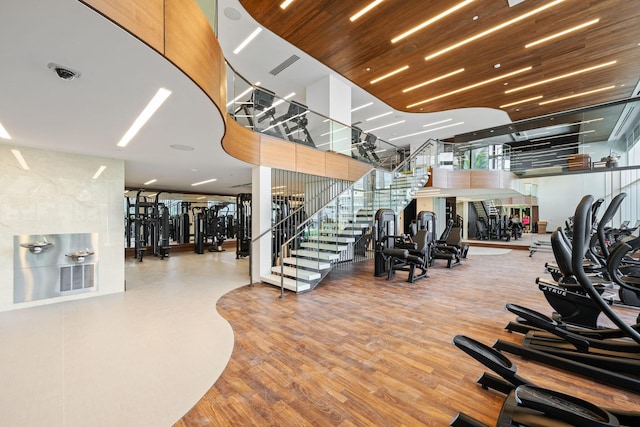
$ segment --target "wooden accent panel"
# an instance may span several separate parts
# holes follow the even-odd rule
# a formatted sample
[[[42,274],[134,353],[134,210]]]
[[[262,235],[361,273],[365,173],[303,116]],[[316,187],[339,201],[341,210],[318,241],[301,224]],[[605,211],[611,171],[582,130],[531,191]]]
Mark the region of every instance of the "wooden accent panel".
[[[475,382],[485,368],[451,344],[452,336],[464,334],[490,345],[498,338],[512,342],[522,342],[522,335],[507,333],[502,327],[516,316],[503,309],[506,302],[518,303],[547,314],[552,311],[534,282],[548,256],[538,253],[530,258],[528,251],[516,250],[504,255],[490,255],[472,246],[467,260],[453,270],[445,268],[442,261],[436,261],[428,277],[411,284],[406,283],[407,272],[397,272],[393,280],[373,277],[373,261],[366,261],[334,269],[313,293],[297,295],[290,293],[280,300],[278,289],[268,285],[244,286],[228,293],[217,302],[216,309],[233,327],[235,342],[231,359],[220,377],[197,403],[175,426],[182,427],[209,425],[304,426],[447,426],[458,411],[463,411],[493,426],[505,398],[498,393],[482,390]],[[599,405],[635,411],[640,403],[640,396],[601,384],[596,381],[508,355],[517,366],[519,374],[537,384],[585,399]],[[620,308],[625,321],[634,323],[637,312]]]
[[[501,171],[491,170],[470,170],[470,188],[501,188]]]
[[[349,163],[352,159],[348,157],[341,154],[330,152],[326,152],[325,155],[326,175],[335,178],[349,180]]]
[[[224,57],[211,26],[195,1],[165,0],[165,56],[190,77],[214,102],[223,112],[226,101],[224,62]]]
[[[317,150],[297,143],[295,148],[296,156],[296,171],[315,175],[326,176],[326,159],[325,152],[320,152]]]
[[[471,178],[472,174],[470,170],[447,170],[447,188],[472,188],[472,183]]]
[[[238,159],[254,165],[260,165],[260,135],[246,128],[229,118],[226,119],[226,132],[222,142],[223,149],[230,155]]]
[[[429,180],[430,184],[427,186],[434,187],[439,187],[444,188],[447,184],[447,170],[439,168],[432,168]]]
[[[502,23],[511,20],[550,2],[542,0],[529,0],[511,8],[505,0],[474,2],[404,39],[392,44],[389,40],[402,32],[452,7],[452,0],[405,0],[399,8],[395,2],[383,2],[354,23],[350,22],[349,17],[370,2],[364,1],[336,1],[294,2],[285,11],[277,7],[279,2],[260,0],[239,0],[245,9],[260,23],[397,110],[415,112],[431,112],[470,107],[487,107],[494,108],[540,95],[549,100],[615,84],[615,89],[545,105],[532,101],[503,108],[515,120],[539,116],[547,113],[629,97],[638,81],[637,65],[640,61],[640,50],[637,45],[640,35],[638,1],[618,0],[566,1],[521,21],[427,61],[424,57]],[[615,65],[508,94],[503,83],[513,88],[606,62],[617,60]],[[500,76],[525,67],[533,69],[515,76],[437,99],[413,108],[406,108],[411,104]],[[586,22],[597,18],[601,19],[598,23],[541,45],[525,48],[526,44]],[[456,70],[464,67],[464,72],[403,94],[404,89]],[[374,84],[369,81],[405,65],[410,66],[406,71]],[[470,19],[474,14],[480,18],[475,21]]]
[[[296,171],[296,148],[294,143],[289,142],[276,138],[264,135],[259,135],[260,141],[260,165],[275,168],[293,171]]]
[[[349,180],[354,181],[358,180],[360,178],[373,168],[371,165],[353,159],[349,159],[349,168],[348,170]]]
[[[80,0],[85,4],[89,6],[118,24],[160,53],[164,53],[164,0]]]

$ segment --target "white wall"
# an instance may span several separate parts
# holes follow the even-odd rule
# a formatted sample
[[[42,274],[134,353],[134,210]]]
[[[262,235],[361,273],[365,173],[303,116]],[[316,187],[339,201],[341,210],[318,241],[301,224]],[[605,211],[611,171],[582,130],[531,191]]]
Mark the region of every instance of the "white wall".
[[[547,221],[547,231],[552,231],[558,227],[564,227],[566,218],[574,215],[576,207],[584,195],[590,194],[597,198],[603,197],[607,203],[611,200],[611,193],[615,195],[618,191],[612,183],[610,173],[604,172],[602,173],[592,173],[544,177],[523,180],[538,185],[537,196],[539,211],[539,221]]]
[[[0,311],[90,297],[124,291],[124,225],[123,221],[124,161],[118,160],[22,148],[19,148],[30,170],[23,170],[11,152],[15,147],[0,144],[0,199],[2,203],[0,210]],[[98,291],[17,304],[13,304],[14,235],[61,234],[68,233],[98,233],[99,246]],[[96,180],[91,179],[101,165],[108,167]]]

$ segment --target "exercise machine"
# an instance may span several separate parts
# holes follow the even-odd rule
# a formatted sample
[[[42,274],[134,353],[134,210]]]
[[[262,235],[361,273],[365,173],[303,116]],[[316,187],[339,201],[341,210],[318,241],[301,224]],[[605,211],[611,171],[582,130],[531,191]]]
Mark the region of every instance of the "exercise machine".
[[[136,195],[133,218],[135,249],[135,257],[142,263],[144,254],[149,246],[152,250],[152,254],[163,259],[169,255],[169,231],[170,225],[168,208],[164,204],[159,202],[159,197],[160,193],[156,193],[155,199],[151,200],[141,194],[145,190],[139,190]],[[131,212],[129,216],[131,219]]]
[[[242,258],[250,255],[251,233],[251,193],[239,193],[236,198],[236,212],[237,216],[236,237],[236,258]]]

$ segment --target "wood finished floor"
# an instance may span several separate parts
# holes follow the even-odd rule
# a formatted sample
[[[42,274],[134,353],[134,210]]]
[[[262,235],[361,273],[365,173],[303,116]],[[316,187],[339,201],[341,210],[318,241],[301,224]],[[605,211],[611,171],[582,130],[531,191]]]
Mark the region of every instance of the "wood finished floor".
[[[371,261],[335,269],[314,292],[301,295],[288,294],[281,300],[277,289],[266,285],[238,288],[220,299],[216,309],[231,323],[236,339],[232,357],[222,375],[200,401],[175,426],[446,426],[458,411],[463,411],[488,424],[494,423],[503,400],[502,395],[481,389],[474,383],[484,368],[450,344],[453,335],[464,334],[491,345],[498,338],[519,342],[522,336],[505,332],[502,327],[514,317],[503,309],[506,302],[520,303],[548,314],[551,310],[534,283],[535,277],[542,275],[546,254],[530,258],[527,251],[512,251],[506,255],[473,255],[460,266],[450,270],[441,263],[428,271],[430,276],[412,285],[404,282],[407,273],[398,273],[394,281],[374,277]],[[581,397],[597,404],[635,410],[640,409],[640,396],[509,355],[518,366],[521,375],[539,384]],[[627,311],[622,314],[628,322],[634,319],[637,312]]]

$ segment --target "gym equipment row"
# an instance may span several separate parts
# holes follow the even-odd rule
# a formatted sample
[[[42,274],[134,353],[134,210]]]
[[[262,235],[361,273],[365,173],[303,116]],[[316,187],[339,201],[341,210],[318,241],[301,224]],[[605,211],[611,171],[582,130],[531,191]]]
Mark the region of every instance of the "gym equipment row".
[[[411,229],[408,234],[400,235],[396,234],[397,219],[394,211],[389,209],[380,209],[375,214],[373,230],[374,246],[374,277],[386,277],[391,281],[396,271],[404,271],[409,272],[407,282],[412,283],[422,278],[427,277],[428,269],[438,259],[447,260],[447,267],[452,268],[460,264],[462,259],[466,258],[469,247],[462,243],[462,235],[461,228],[450,221],[440,238],[436,238],[436,215],[428,210],[419,212],[415,221],[411,225]]]
[[[625,323],[613,308],[612,301],[606,298],[606,292],[616,285],[637,297],[640,292],[640,282],[634,279],[638,274],[640,264],[631,255],[640,248],[640,237],[628,236],[616,242],[607,241],[606,226],[614,216],[626,194],[615,196],[599,222],[595,219],[600,201],[595,204],[592,196],[583,197],[576,209],[572,224],[571,238],[560,228],[554,231],[551,242],[559,273],[556,281],[538,281],[540,289],[556,311],[552,318],[516,304],[507,304],[506,309],[518,316],[518,320],[506,326],[509,331],[525,334],[521,345],[499,340],[490,348],[465,336],[454,337],[455,345],[497,373],[501,378],[485,373],[478,381],[484,388],[491,388],[507,396],[497,423],[500,426],[547,426],[573,425],[586,426],[640,426],[640,414],[602,408],[568,395],[540,388],[516,375],[516,368],[501,352],[508,352],[638,393],[640,386],[640,315],[633,326]],[[450,424],[458,427],[483,425],[462,412]],[[597,317],[603,313],[616,327],[604,328],[597,324]],[[621,281],[610,280],[618,274]]]
[[[127,247],[131,247],[131,240],[133,236],[135,248],[135,256],[141,263],[145,252],[148,247],[152,247],[152,255],[163,259],[169,255],[169,243],[170,225],[168,208],[164,204],[159,202],[159,198],[160,192],[156,194],[154,200],[142,195],[143,189],[137,192],[135,200],[132,202],[130,198],[126,197],[127,209],[125,231],[125,236]]]

